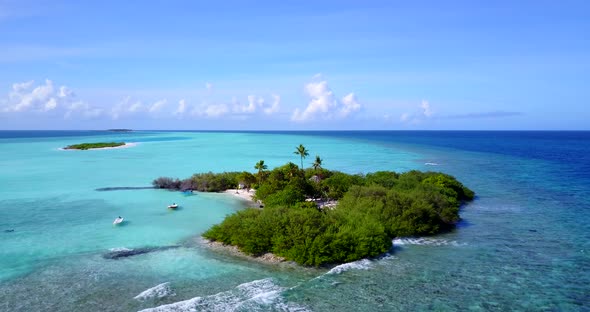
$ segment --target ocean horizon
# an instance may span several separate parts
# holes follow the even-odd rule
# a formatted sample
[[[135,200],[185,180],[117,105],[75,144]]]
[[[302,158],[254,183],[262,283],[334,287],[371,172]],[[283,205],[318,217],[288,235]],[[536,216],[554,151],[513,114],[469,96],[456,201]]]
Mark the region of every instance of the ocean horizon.
[[[540,310],[587,311],[590,283],[590,131],[451,131],[372,131],[244,131],[144,130],[117,132],[102,130],[0,130],[0,259],[0,311],[51,311],[191,311],[335,311],[478,310]],[[147,188],[159,176],[186,178],[197,172],[255,171],[254,164],[261,159],[271,168],[300,160],[292,151],[299,143],[308,147],[311,156],[321,155],[327,168],[348,173],[367,173],[382,170],[404,172],[412,170],[439,171],[453,175],[477,194],[475,200],[460,207],[462,220],[452,232],[426,237],[401,237],[393,240],[393,249],[383,257],[323,268],[264,264],[209,250],[200,239],[200,234],[229,214],[246,208],[246,203],[232,195],[212,193],[187,194]],[[133,147],[107,150],[65,151],[60,148],[77,143],[116,141],[136,143]],[[133,250],[146,252],[119,259],[109,258],[113,253]],[[118,216],[125,216],[126,225],[113,228],[112,221]],[[165,209],[170,202],[181,204],[177,212]],[[311,166],[309,158],[304,161],[304,167]]]

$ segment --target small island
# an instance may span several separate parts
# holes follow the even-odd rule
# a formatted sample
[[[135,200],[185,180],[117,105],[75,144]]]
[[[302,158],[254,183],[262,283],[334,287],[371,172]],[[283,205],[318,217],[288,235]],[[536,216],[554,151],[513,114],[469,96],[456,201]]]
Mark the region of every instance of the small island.
[[[63,148],[66,150],[86,150],[93,149],[112,148],[124,146],[127,144],[124,142],[99,142],[97,143],[83,143],[71,145]]]
[[[243,253],[256,257],[269,254],[308,266],[320,266],[349,262],[382,255],[392,249],[392,240],[397,237],[433,235],[452,230],[460,219],[459,208],[463,202],[473,200],[474,193],[450,175],[438,172],[421,172],[415,170],[403,173],[381,171],[365,174],[348,174],[323,168],[321,156],[316,156],[311,168],[303,169],[303,159],[310,154],[301,144],[295,151],[301,158],[301,167],[291,162],[270,171],[261,159],[254,167],[258,172],[254,174],[249,172],[200,173],[183,180],[162,177],[153,181],[154,187],[180,191],[193,190],[211,192],[239,189],[249,193],[250,188],[256,189],[253,199],[259,202],[260,206],[242,210],[228,216],[219,224],[213,226],[201,236],[217,244],[236,246]]]

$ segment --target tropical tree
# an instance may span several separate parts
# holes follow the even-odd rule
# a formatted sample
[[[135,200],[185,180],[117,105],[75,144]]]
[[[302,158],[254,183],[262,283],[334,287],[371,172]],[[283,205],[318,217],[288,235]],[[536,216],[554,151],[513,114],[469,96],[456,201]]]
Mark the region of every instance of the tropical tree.
[[[314,163],[312,165],[314,169],[314,170],[318,171],[317,170],[322,168],[322,160],[319,155],[316,155]]]
[[[301,169],[303,169],[303,159],[307,156],[309,155],[309,151],[301,144],[297,147],[296,148],[296,152],[295,150],[294,154],[300,155],[301,161]]]
[[[260,161],[256,163],[254,168],[258,170],[258,175],[259,183],[261,180],[263,175],[263,171],[267,169],[268,168],[267,165],[264,164],[264,160],[260,160]]]

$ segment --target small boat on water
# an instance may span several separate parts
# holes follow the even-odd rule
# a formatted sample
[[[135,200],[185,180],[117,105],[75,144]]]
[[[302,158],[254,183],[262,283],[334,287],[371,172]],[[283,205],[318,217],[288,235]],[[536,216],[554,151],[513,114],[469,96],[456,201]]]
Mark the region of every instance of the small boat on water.
[[[116,218],[113,222],[113,225],[117,225],[122,223],[124,219],[125,218],[123,218],[119,216],[120,217]]]
[[[178,204],[174,203],[170,205],[167,207],[171,209],[176,209],[178,206]]]

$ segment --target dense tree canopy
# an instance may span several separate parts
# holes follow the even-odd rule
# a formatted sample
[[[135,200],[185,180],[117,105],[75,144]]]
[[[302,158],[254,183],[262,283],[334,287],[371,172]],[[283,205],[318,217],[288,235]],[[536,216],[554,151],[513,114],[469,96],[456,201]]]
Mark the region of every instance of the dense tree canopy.
[[[362,175],[352,175],[320,168],[301,170],[293,162],[269,171],[264,181],[258,183],[256,198],[264,202],[265,209],[247,209],[228,216],[222,223],[214,226],[202,235],[206,238],[237,246],[246,253],[255,255],[270,252],[305,265],[317,265],[346,262],[379,255],[390,249],[392,238],[399,236],[422,235],[431,235],[452,229],[459,218],[460,202],[474,199],[474,193],[451,176],[441,173],[412,171],[400,174],[393,172],[383,171]],[[320,209],[316,204],[317,199],[340,201],[336,207]],[[310,178],[317,175],[323,176],[321,180]]]

